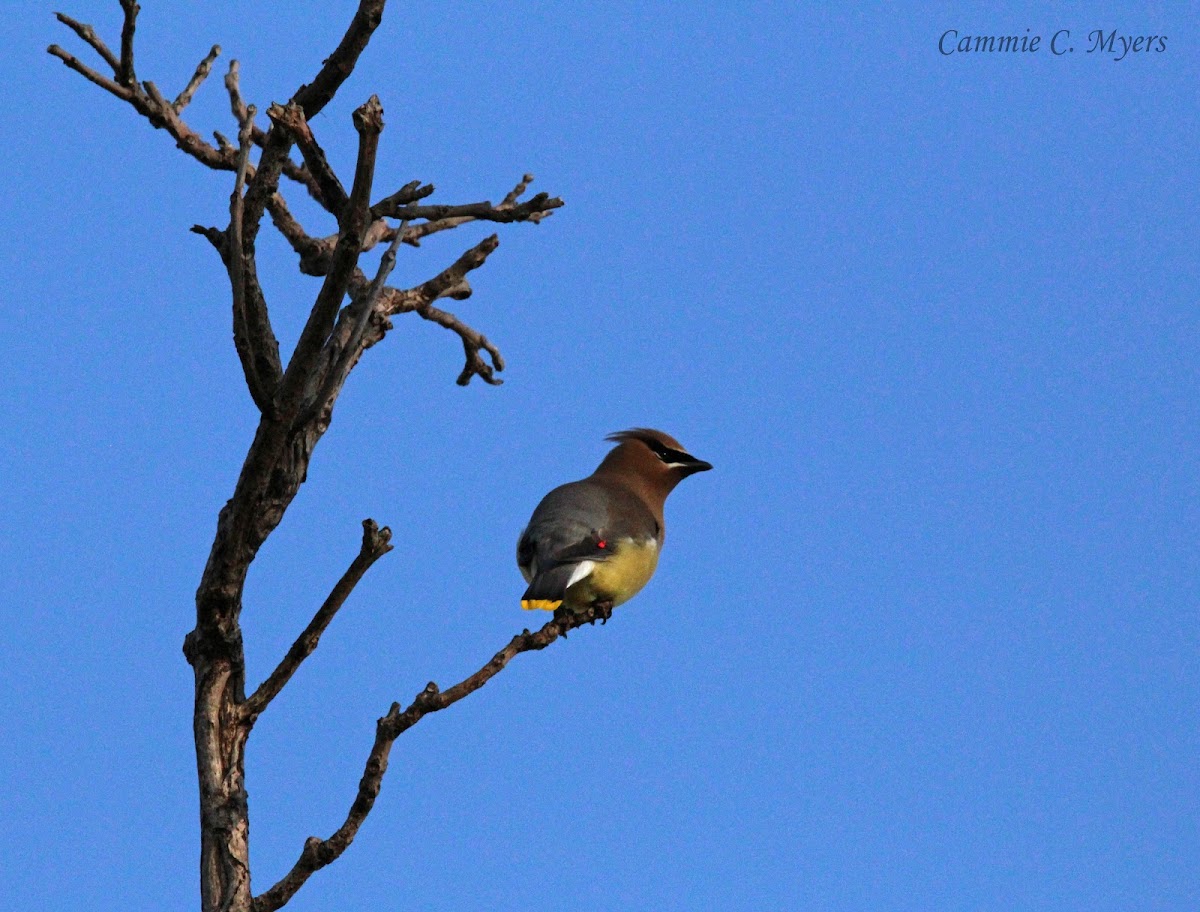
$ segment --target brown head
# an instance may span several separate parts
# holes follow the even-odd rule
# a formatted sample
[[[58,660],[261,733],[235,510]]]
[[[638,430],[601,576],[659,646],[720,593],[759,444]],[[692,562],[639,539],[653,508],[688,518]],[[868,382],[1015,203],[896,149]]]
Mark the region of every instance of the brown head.
[[[639,493],[659,516],[667,496],[682,479],[692,474],[710,470],[712,465],[689,454],[677,440],[661,431],[644,428],[635,428],[609,435],[606,439],[617,442],[617,446],[609,452],[595,472],[594,477],[619,483]]]

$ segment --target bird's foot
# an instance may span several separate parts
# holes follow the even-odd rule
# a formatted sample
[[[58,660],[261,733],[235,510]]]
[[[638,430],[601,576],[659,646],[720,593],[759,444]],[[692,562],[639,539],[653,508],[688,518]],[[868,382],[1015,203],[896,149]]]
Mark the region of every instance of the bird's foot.
[[[567,632],[570,628],[570,624],[572,617],[572,611],[568,608],[564,606],[555,610],[553,616],[554,621],[558,623],[560,630],[559,634],[563,639],[567,639]]]
[[[598,618],[601,622],[603,627],[612,616],[613,610],[613,603],[609,600],[594,603],[591,607],[591,612],[592,616],[591,621],[593,625]]]

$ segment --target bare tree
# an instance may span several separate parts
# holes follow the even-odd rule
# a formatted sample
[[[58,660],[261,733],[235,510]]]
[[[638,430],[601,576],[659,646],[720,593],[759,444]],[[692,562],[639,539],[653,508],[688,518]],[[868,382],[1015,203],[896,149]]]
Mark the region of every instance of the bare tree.
[[[482,265],[499,244],[495,234],[484,239],[424,283],[402,290],[386,284],[401,243],[419,247],[420,238],[474,221],[537,223],[563,203],[542,192],[522,201],[532,177],[526,174],[498,204],[435,205],[425,202],[435,187],[415,180],[372,202],[376,151],[383,126],[382,107],[374,95],[352,114],[358,137],[357,160],[349,191],[330,165],[309,124],[350,75],[382,17],[386,0],[361,0],[344,36],[310,83],[300,86],[286,105],[271,104],[267,130],[255,124],[256,109],[240,95],[238,62],[232,61],[224,80],[238,132],[236,145],[217,131],[211,144],[187,124],[182,115],[221,51],[214,46],[173,101],[152,82],[139,80],[135,70],[134,40],[139,5],[133,0],[120,0],[123,16],[119,50],[110,49],[91,26],[60,13],[57,17],[100,57],[112,75],[95,70],[55,44],[47,49],[67,66],[133,108],[200,164],[234,175],[227,227],[193,226],[219,253],[230,280],[234,343],[259,422],[232,495],[219,514],[215,537],[196,595],[196,627],[186,637],[183,650],[195,674],[194,730],[200,798],[201,854],[201,907],[204,912],[271,912],[287,903],[313,873],[338,858],[352,841],[378,796],[393,741],[427,714],[446,708],[484,685],[520,653],[543,648],[596,615],[558,613],[538,631],[517,634],[475,673],[444,691],[432,682],[404,707],[396,702],[378,722],[361,781],[343,823],[328,838],[308,837],[291,871],[256,897],[252,892],[248,848],[248,807],[244,781],[245,746],[256,720],[288,683],[367,570],[390,549],[390,530],[365,519],[359,553],[272,673],[247,696],[240,617],[245,579],[257,552],[278,524],[304,481],[313,450],[329,426],[339,393],[364,352],[392,330],[391,317],[410,312],[449,329],[461,339],[466,361],[457,382],[465,386],[474,375],[493,385],[504,365],[499,350],[485,336],[436,303],[470,296],[469,273]],[[297,254],[301,272],[324,279],[290,359],[283,363],[258,275],[256,240],[265,214]],[[300,187],[336,221],[337,231],[326,236],[310,234],[291,213],[280,186],[282,177]],[[361,254],[381,244],[388,244],[373,278],[358,265]]]

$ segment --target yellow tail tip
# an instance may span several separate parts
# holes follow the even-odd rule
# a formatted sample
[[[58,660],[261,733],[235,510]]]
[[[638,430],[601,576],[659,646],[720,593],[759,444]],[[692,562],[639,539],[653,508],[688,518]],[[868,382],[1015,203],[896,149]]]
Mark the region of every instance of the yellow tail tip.
[[[562,600],[536,599],[521,600],[521,608],[527,610],[543,610],[552,611],[558,608],[562,604]]]

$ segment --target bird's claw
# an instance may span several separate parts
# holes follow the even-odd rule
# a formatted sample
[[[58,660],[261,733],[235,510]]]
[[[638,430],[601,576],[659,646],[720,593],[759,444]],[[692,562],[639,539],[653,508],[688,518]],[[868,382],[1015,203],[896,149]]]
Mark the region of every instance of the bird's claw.
[[[606,624],[609,619],[611,619],[613,611],[613,605],[611,601],[602,601],[592,605],[591,609],[592,617],[591,622],[593,625],[598,618],[601,622],[602,626]]]

